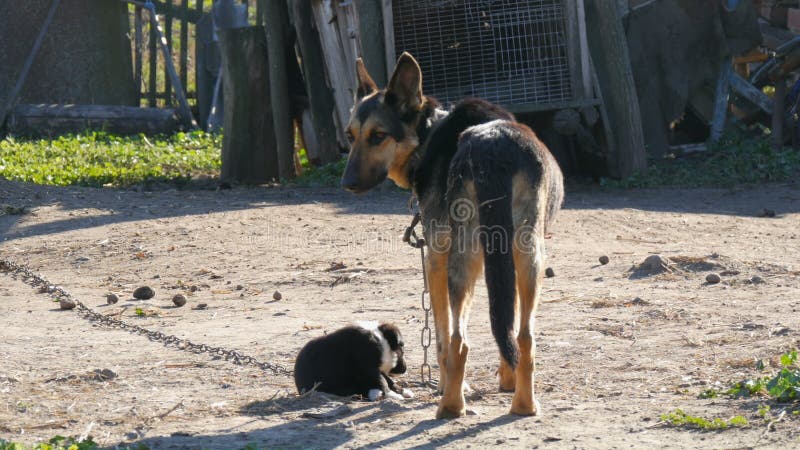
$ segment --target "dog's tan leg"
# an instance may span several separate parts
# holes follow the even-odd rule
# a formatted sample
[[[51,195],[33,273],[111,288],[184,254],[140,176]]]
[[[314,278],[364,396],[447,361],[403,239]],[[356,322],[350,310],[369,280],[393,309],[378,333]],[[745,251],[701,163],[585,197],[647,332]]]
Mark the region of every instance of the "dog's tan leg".
[[[431,306],[433,312],[436,336],[437,355],[440,371],[440,376],[438,386],[439,392],[443,393],[447,382],[446,373],[447,359],[450,342],[450,307],[448,298],[447,267],[448,256],[447,252],[430,251],[426,258],[426,270],[429,286]]]
[[[514,253],[515,266],[517,275],[517,286],[519,299],[520,325],[517,341],[520,353],[520,359],[515,371],[516,385],[510,413],[520,415],[536,415],[539,408],[534,396],[534,372],[535,346],[533,332],[534,315],[538,304],[542,281],[544,258],[543,238],[538,232],[531,252],[523,249],[515,248]]]
[[[516,379],[514,370],[501,355],[500,358],[500,362],[498,371],[499,377],[499,387],[501,392],[513,392],[515,389]],[[515,302],[515,315],[516,321],[515,328],[518,334],[519,326],[519,318],[520,314],[519,307],[519,296],[517,295]]]
[[[464,383],[465,368],[469,349],[467,334],[467,328],[474,285],[482,267],[482,253],[467,251],[462,253],[451,252],[449,263],[448,290],[453,321],[453,327],[447,361],[447,384],[437,411],[437,418],[450,418],[463,416],[465,412]]]

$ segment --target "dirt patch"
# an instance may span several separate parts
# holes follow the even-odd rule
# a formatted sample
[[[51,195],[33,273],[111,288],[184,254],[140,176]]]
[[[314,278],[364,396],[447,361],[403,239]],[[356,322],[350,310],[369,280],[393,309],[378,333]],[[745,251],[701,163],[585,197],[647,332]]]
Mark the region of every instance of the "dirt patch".
[[[507,416],[512,395],[497,391],[497,351],[489,329],[485,285],[477,285],[469,331],[471,346],[467,368],[469,416],[453,421],[433,420],[439,395],[418,382],[422,353],[418,340],[424,317],[420,302],[419,253],[400,241],[410,217],[405,193],[386,192],[357,197],[335,190],[236,189],[221,191],[134,192],[103,189],[51,188],[0,181],[0,203],[26,207],[26,215],[0,215],[0,255],[29,265],[97,311],[143,327],[204,344],[235,349],[260,360],[291,367],[296,353],[308,340],[357,320],[389,320],[398,324],[406,337],[409,373],[398,379],[417,394],[413,400],[372,402],[323,395],[297,396],[292,379],[206,353],[196,354],[85,320],[75,310],[62,311],[49,295],[0,274],[0,438],[32,443],[57,435],[92,435],[102,446],[144,444],[152,448],[242,448],[251,442],[259,447],[341,448],[476,447],[673,447],[678,448],[789,447],[800,430],[800,422],[789,414],[768,433],[757,411],[758,401],[697,398],[704,389],[759,374],[756,361],[769,362],[799,342],[800,274],[797,264],[800,191],[797,186],[772,186],[748,190],[656,190],[607,192],[573,189],[547,243],[548,261],[558,276],[546,279],[536,323],[536,391],[545,413],[532,419]],[[658,417],[677,408],[704,418],[746,416],[752,426],[711,433],[698,433],[664,426]],[[652,254],[662,255],[672,270],[636,278],[630,271]],[[146,284],[156,292],[150,300],[134,300],[133,290]],[[754,218],[752,211],[765,207],[782,211],[780,218]],[[171,301],[177,293],[186,296],[186,306],[176,308]],[[705,275],[719,273],[721,283],[706,285]],[[108,306],[106,294],[114,292],[120,300]],[[596,263],[605,254],[609,264]]]

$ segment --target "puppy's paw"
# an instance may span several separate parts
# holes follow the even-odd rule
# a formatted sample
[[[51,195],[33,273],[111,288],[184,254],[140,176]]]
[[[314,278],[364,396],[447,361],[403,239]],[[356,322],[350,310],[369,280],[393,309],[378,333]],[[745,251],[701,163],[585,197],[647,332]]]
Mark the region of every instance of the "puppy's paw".
[[[397,393],[392,391],[388,391],[386,395],[387,398],[390,398],[396,400],[403,400],[404,398],[403,396]]]
[[[410,399],[414,398],[414,393],[409,389],[403,389],[402,392],[402,396],[406,399]]]
[[[379,399],[383,396],[383,392],[379,389],[370,389],[368,393],[368,397],[370,401],[375,401]]]

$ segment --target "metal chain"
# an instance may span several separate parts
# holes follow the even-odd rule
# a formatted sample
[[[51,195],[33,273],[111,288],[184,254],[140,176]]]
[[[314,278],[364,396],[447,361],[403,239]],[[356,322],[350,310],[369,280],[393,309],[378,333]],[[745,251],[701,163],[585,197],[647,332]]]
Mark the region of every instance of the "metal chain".
[[[425,314],[424,325],[421,332],[421,345],[423,349],[423,362],[421,366],[421,380],[422,384],[432,385],[431,367],[428,361],[428,354],[431,343],[431,338],[430,317],[431,307],[425,259],[425,247],[426,243],[424,238],[418,237],[415,231],[415,228],[421,219],[420,213],[416,213],[413,218],[411,225],[407,228],[403,237],[403,241],[409,243],[410,246],[420,249],[421,261],[424,287],[421,296],[421,307]]]
[[[279,364],[260,361],[253,357],[243,354],[238,351],[204,344],[198,344],[182,338],[128,323],[96,312],[77,299],[63,288],[52,283],[23,265],[18,264],[0,257],[0,272],[5,273],[20,280],[31,287],[38,288],[40,292],[49,294],[57,300],[67,299],[75,303],[78,313],[88,320],[112,328],[117,328],[145,336],[152,341],[159,342],[177,349],[197,354],[204,353],[220,357],[237,365],[248,365],[279,375],[292,376],[294,372]]]

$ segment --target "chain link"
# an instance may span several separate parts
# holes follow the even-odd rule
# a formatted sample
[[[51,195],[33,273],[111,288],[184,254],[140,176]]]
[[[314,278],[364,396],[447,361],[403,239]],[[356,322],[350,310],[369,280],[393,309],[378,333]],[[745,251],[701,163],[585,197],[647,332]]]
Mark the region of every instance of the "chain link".
[[[421,380],[422,384],[432,385],[431,366],[429,363],[429,348],[431,344],[431,338],[430,317],[431,307],[426,267],[425,258],[425,242],[424,238],[418,237],[415,231],[415,228],[421,219],[420,213],[416,213],[410,226],[406,229],[403,240],[411,246],[420,250],[423,279],[423,290],[421,294],[421,307],[425,315],[424,320],[424,325],[421,331],[420,341],[423,351],[423,362],[421,366]]]
[[[75,303],[77,311],[87,320],[112,328],[119,328],[133,333],[142,335],[153,341],[162,343],[166,346],[171,346],[177,349],[198,354],[204,353],[223,358],[237,365],[249,365],[279,375],[292,376],[294,372],[279,364],[259,361],[255,358],[237,351],[211,345],[194,343],[190,340],[148,329],[119,320],[96,312],[77,299],[63,288],[52,283],[23,265],[18,264],[6,259],[0,258],[0,271],[18,279],[43,293],[47,293],[59,301],[63,299],[69,300]]]

